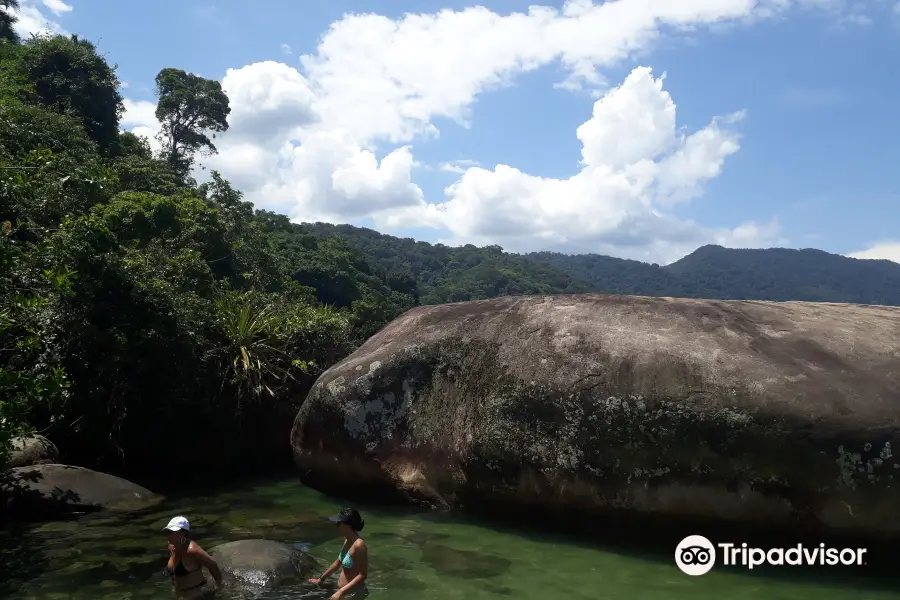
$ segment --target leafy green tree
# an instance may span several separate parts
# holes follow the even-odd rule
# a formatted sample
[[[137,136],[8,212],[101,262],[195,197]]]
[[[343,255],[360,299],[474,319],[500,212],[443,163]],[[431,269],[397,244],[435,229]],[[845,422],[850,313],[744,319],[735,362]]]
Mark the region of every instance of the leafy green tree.
[[[231,285],[236,288],[275,291],[279,290],[287,280],[287,272],[284,267],[278,260],[270,237],[263,226],[254,219],[253,204],[243,200],[243,193],[237,190],[214,169],[210,181],[199,186],[198,193],[213,208],[220,214],[228,229],[228,239],[233,251],[234,268],[231,274],[221,272],[222,277],[229,277]]]
[[[49,342],[44,336],[43,323],[51,318],[61,296],[69,292],[74,273],[60,265],[42,265],[40,249],[25,241],[11,222],[3,221],[0,225],[0,466],[7,461],[12,438],[29,433],[31,428],[28,418],[36,409],[52,413],[65,399],[69,383],[64,372],[48,351]]]
[[[214,154],[218,151],[206,132],[225,132],[228,128],[227,118],[230,112],[229,100],[218,81],[210,80],[175,68],[164,68],[156,77],[156,91],[159,99],[155,115],[161,124],[160,138],[164,156],[174,170],[183,176],[187,176],[193,163],[194,156],[198,151]]]
[[[118,124],[124,109],[119,89],[120,83],[115,73],[115,66],[110,66],[92,43],[77,36],[41,35],[26,40],[23,45],[22,65],[34,87],[39,104],[62,114],[70,114],[82,121],[87,137],[97,143],[101,151],[108,151],[118,139]]]
[[[18,17],[11,11],[17,11],[19,8],[19,0],[0,0],[0,44],[5,43],[19,43],[19,37],[14,28],[15,23],[18,22]]]
[[[153,153],[149,143],[146,137],[139,136],[131,132],[126,132],[122,131],[119,135],[112,153],[115,158],[122,159],[134,156],[141,158],[148,159],[153,158]]]
[[[118,179],[118,190],[122,191],[154,193],[167,196],[178,194],[185,188],[181,177],[170,168],[167,162],[154,158],[149,158],[139,155],[131,155],[120,158],[112,167]]]
[[[417,283],[408,269],[396,268],[388,272],[372,265],[369,258],[351,247],[338,236],[317,236],[308,234],[303,226],[291,224],[286,217],[265,211],[257,211],[256,218],[272,235],[274,246],[295,282],[315,291],[317,301],[323,304],[350,311],[355,340],[361,343],[398,315],[419,303]]]

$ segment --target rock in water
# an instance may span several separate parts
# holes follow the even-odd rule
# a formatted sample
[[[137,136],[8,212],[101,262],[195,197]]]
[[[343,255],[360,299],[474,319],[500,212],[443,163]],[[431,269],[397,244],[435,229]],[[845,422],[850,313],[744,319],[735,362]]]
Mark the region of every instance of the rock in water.
[[[33,435],[25,437],[16,437],[11,440],[11,452],[3,470],[19,467],[41,464],[56,463],[59,459],[59,452],[55,445],[42,435]]]
[[[262,586],[278,585],[289,580],[308,577],[317,565],[315,559],[303,552],[285,544],[269,540],[253,539],[226,543],[214,548],[211,554],[216,560],[221,570],[246,583]]]
[[[140,486],[115,476],[79,467],[57,464],[44,464],[10,469],[0,475],[0,503],[7,514],[32,518],[49,517],[68,512],[103,509],[128,511],[149,507],[159,502],[163,498]]]
[[[497,505],[605,513],[617,509],[674,516],[720,517],[727,520],[787,524],[800,520],[821,527],[859,533],[900,532],[900,457],[892,455],[900,442],[900,308],[799,302],[718,301],[588,294],[552,297],[510,297],[413,309],[396,319],[351,355],[322,374],[297,415],[291,437],[295,461],[306,484],[334,492],[396,490],[407,496],[450,506],[490,501]]]

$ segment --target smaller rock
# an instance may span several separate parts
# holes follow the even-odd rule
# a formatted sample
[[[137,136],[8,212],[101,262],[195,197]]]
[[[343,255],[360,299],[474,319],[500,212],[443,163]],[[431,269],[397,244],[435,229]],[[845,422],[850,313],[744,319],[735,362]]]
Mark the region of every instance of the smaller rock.
[[[314,558],[302,551],[283,543],[260,539],[252,539],[225,543],[214,548],[211,553],[222,571],[246,583],[266,587],[278,585],[291,580],[308,577],[319,566]]]
[[[11,440],[11,454],[2,470],[41,464],[57,463],[59,459],[59,453],[57,447],[48,439],[40,434],[30,436],[16,437]]]
[[[150,507],[160,502],[162,497],[138,485],[115,476],[79,467],[59,464],[43,464],[10,469],[0,474],[0,511],[6,515],[27,518],[51,518],[68,512],[89,511],[103,509],[121,511],[137,510]]]

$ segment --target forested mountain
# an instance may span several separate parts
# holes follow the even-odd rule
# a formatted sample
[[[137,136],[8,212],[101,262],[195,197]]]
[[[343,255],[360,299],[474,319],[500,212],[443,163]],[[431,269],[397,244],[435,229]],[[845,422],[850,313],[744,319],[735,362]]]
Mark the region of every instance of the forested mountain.
[[[409,271],[416,279],[422,304],[485,298],[507,294],[573,293],[585,291],[599,291],[607,293],[721,299],[789,300],[841,302],[900,306],[900,264],[884,260],[860,260],[813,249],[728,249],[718,246],[704,246],[673,264],[663,266],[593,254],[579,255],[539,252],[522,255],[507,253],[497,246],[478,248],[473,246],[451,247],[388,236],[365,228],[317,223],[297,226],[297,230],[321,236],[337,236],[385,270]]]
[[[591,291],[590,284],[545,263],[526,259],[519,255],[505,253],[499,246],[477,247],[470,245],[455,247],[416,241],[410,238],[399,238],[379,233],[374,230],[347,225],[313,224],[296,225],[296,230],[320,237],[336,236],[387,272],[407,273],[417,281],[421,304],[430,304],[488,298],[504,295],[571,293]]]

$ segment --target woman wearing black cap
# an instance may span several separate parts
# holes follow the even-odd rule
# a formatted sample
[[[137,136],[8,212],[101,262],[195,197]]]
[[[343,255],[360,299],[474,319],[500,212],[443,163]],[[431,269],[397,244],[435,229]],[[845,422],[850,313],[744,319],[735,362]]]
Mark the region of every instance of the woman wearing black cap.
[[[338,583],[338,590],[331,596],[331,600],[337,600],[350,594],[365,593],[364,582],[367,578],[368,561],[366,544],[358,534],[364,527],[364,522],[357,511],[352,508],[343,508],[338,515],[333,516],[328,519],[337,524],[338,531],[344,537],[345,541],[336,561],[318,578],[310,579],[309,582],[318,585],[341,567],[342,570]]]

